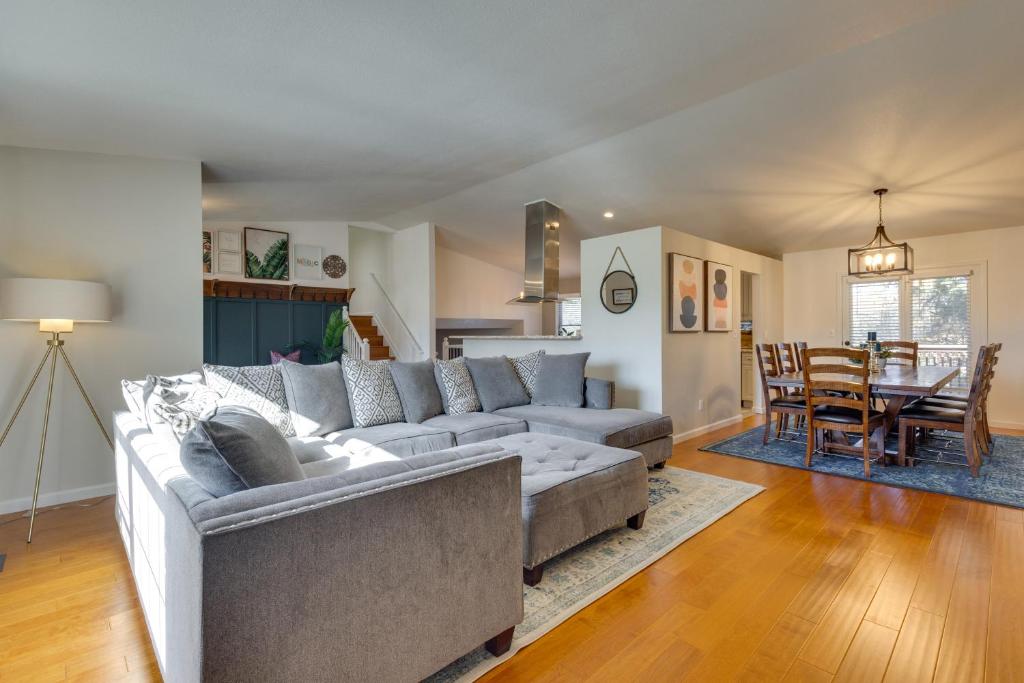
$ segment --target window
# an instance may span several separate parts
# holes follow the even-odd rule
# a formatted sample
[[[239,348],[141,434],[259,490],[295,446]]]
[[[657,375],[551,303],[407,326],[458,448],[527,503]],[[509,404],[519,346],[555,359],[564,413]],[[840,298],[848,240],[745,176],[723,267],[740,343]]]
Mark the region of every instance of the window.
[[[876,331],[879,340],[907,339],[919,342],[919,364],[961,368],[961,374],[951,385],[961,387],[968,386],[971,367],[978,347],[985,342],[984,265],[969,268],[921,269],[915,274],[887,280],[868,280],[846,278],[844,314],[845,338],[855,345],[866,341],[868,332]]]
[[[581,317],[581,299],[579,296],[564,299],[558,302],[556,306],[557,330],[559,336],[575,336],[580,334],[582,322]]]

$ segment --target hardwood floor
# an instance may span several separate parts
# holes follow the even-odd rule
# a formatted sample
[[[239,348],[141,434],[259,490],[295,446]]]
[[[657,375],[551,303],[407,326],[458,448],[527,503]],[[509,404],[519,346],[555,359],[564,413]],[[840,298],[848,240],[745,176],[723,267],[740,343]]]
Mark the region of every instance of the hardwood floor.
[[[1024,515],[1022,511],[699,452],[699,445],[757,425],[757,417],[677,446],[670,464],[765,485],[766,491],[687,542],[484,677],[488,681],[679,681],[767,680],[1024,681]],[[12,516],[0,519],[0,552],[8,555],[0,579],[0,680],[153,680],[159,677],[114,522],[112,499],[103,499],[92,507],[66,506],[38,517],[33,545],[23,543],[27,523]]]

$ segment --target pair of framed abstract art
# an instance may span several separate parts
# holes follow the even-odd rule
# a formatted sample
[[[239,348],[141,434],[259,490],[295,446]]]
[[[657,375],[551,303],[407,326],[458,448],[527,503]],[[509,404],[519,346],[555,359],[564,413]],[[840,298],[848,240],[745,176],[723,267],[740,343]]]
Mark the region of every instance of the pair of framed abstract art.
[[[733,324],[732,296],[733,284],[733,270],[731,266],[675,253],[669,253],[670,300],[669,332],[727,332],[732,330]]]

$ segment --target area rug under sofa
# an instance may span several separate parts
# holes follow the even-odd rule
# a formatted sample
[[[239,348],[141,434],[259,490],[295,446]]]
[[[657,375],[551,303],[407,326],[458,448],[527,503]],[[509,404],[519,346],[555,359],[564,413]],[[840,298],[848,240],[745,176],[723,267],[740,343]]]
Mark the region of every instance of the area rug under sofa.
[[[855,457],[815,454],[810,468],[804,466],[806,444],[802,437],[783,439],[770,439],[767,445],[763,445],[763,426],[699,448],[704,451],[734,456],[816,472],[931,492],[946,494],[989,503],[1024,508],[1024,437],[995,435],[991,456],[984,458],[979,478],[973,478],[967,468],[953,464],[922,461],[912,467],[886,466],[872,466],[870,479],[864,476],[862,460]]]
[[[427,680],[433,683],[469,682],[497,666],[682,543],[764,490],[762,486],[667,466],[662,470],[651,471],[648,478],[650,506],[642,530],[632,530],[622,527],[605,532],[550,561],[546,566],[544,580],[535,587],[524,586],[524,620],[516,629],[511,649],[498,659],[480,648],[459,659]]]

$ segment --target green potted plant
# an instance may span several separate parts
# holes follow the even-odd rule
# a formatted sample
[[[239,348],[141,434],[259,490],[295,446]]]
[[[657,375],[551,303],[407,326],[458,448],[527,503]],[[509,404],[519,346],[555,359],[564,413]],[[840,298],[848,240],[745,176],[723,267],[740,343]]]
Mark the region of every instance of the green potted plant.
[[[282,353],[287,354],[296,350],[304,350],[315,354],[319,362],[323,364],[338,360],[345,351],[344,344],[344,333],[350,323],[344,318],[341,309],[332,312],[325,327],[324,336],[321,344],[317,345],[305,340],[286,346]]]

